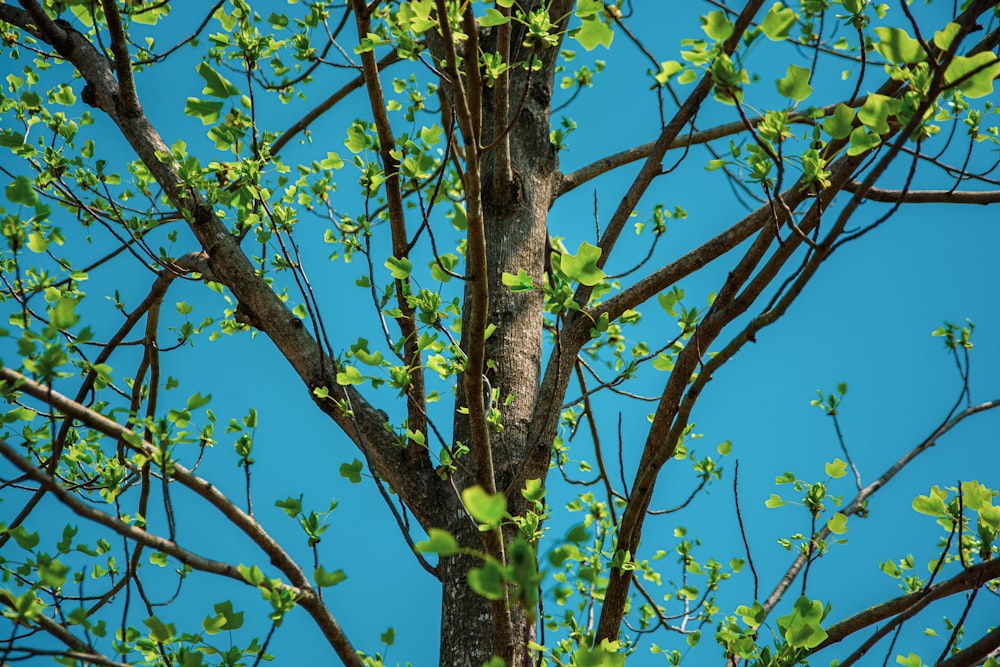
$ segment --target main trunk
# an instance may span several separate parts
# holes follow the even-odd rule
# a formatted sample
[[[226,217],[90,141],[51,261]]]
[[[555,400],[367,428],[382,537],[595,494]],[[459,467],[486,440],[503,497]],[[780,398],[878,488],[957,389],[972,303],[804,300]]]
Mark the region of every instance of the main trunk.
[[[527,434],[536,399],[542,356],[542,295],[539,290],[514,293],[501,283],[502,274],[524,270],[541,286],[547,243],[547,214],[557,173],[557,154],[550,140],[549,107],[551,92],[551,69],[529,75],[515,68],[510,87],[511,106],[516,108],[527,84],[529,88],[509,135],[512,179],[498,178],[496,152],[484,153],[481,177],[488,258],[489,322],[497,328],[486,342],[486,358],[492,365],[484,374],[497,395],[494,406],[502,412],[502,431],[490,433],[497,489],[503,490],[512,479],[529,445]],[[511,657],[508,667],[527,667],[534,663],[526,644],[535,637],[535,626],[521,609],[511,609],[513,646],[504,652],[493,645],[490,602],[470,590],[467,581],[468,569],[482,564],[475,559],[466,557],[447,557],[439,565],[442,582],[442,619],[440,665],[451,667],[479,667],[500,651]],[[456,500],[447,511],[446,528],[465,546],[482,550],[480,535]],[[491,130],[495,103],[491,93],[484,96],[484,145],[496,139]],[[470,443],[468,421],[457,414],[455,439]],[[474,482],[460,475],[455,480],[458,489]],[[458,406],[465,402],[459,381]],[[514,533],[507,529],[504,540],[509,541]]]

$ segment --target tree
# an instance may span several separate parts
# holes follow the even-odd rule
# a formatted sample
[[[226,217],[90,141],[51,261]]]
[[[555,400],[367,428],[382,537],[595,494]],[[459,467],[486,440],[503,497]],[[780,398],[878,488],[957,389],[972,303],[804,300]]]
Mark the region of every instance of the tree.
[[[1000,200],[990,173],[995,166],[996,1],[916,8],[855,0],[712,4],[677,56],[648,40],[630,2],[554,0],[261,3],[227,0],[196,10],[158,1],[23,0],[0,5],[7,87],[2,98],[4,300],[11,329],[3,331],[4,458],[3,605],[11,629],[0,650],[3,661],[48,654],[67,664],[257,664],[286,615],[302,609],[344,665],[382,665],[380,655],[351,641],[323,592],[344,579],[321,544],[334,503],[311,509],[329,489],[303,489],[293,479],[305,464],[290,444],[280,470],[256,470],[255,429],[273,395],[244,414],[216,414],[210,399],[228,390],[225,376],[178,399],[170,360],[195,350],[202,365],[231,348],[271,375],[262,346],[273,346],[300,381],[298,401],[319,409],[357,452],[339,476],[374,485],[398,523],[408,552],[442,587],[440,665],[620,665],[647,632],[659,632],[662,658],[786,666],[850,639],[838,656],[847,665],[936,600],[968,596],[937,661],[943,665],[995,664],[1000,634],[971,602],[998,592],[1000,511],[975,464],[960,479],[922,480],[912,507],[942,524],[944,538],[925,577],[912,559],[881,565],[907,592],[838,617],[806,587],[810,569],[838,543],[852,517],[868,517],[871,497],[954,426],[1000,403],[972,401],[969,377],[972,325],[947,323],[937,330],[959,369],[961,396],[944,419],[882,474],[863,482],[837,421],[846,383],[813,402],[833,419],[842,452],[818,475],[785,474],[767,505],[803,504],[809,528],[782,541],[794,559],[768,590],[759,581],[736,495],[728,509],[741,520],[732,559],[703,558],[677,533],[682,581],[663,581],[642,538],[663,476],[694,475],[690,501],[723,476],[721,462],[697,448],[692,414],[709,381],[802,301],[821,298],[805,288],[840,249],[866,243],[870,232],[918,205],[945,204],[943,217]],[[553,121],[555,108],[586,97],[602,61],[576,66],[578,50],[640,53],[659,119],[650,142],[628,148],[608,134],[604,156],[566,170],[574,121]],[[657,244],[686,211],[653,201],[702,174],[733,190],[724,223],[683,252]],[[660,383],[652,414],[632,452],[596,415],[651,380]],[[218,561],[185,533],[184,492],[213,509],[246,547]],[[571,434],[588,430],[597,476],[569,506],[583,517],[575,524],[546,499],[568,491]],[[549,211],[583,185],[621,173],[594,201],[595,244],[579,205],[572,226],[557,225]],[[297,521],[305,537],[280,542],[254,504],[269,473],[266,501]],[[224,583],[199,588],[215,615],[156,604],[206,574]],[[233,590],[259,591],[272,621],[257,633],[231,601]],[[714,284],[697,307],[679,285],[703,275]],[[213,460],[232,464],[231,442],[243,476],[211,474]],[[207,138],[181,132],[180,109],[207,128]],[[642,324],[657,307],[677,328]],[[727,608],[717,595],[735,580],[742,586]],[[660,7],[659,20],[684,17],[680,9]],[[600,445],[618,438],[618,462]]]

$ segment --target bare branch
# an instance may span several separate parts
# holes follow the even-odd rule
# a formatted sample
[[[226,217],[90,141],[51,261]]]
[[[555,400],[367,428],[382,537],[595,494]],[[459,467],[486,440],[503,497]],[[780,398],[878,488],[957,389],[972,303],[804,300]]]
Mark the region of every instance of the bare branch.
[[[137,96],[126,36],[116,0],[101,0],[111,38],[111,48],[114,56],[119,86],[118,110],[123,116],[130,117],[143,113]]]
[[[994,628],[978,640],[947,659],[937,663],[937,667],[967,667],[980,664],[987,658],[995,654],[997,649],[1000,645],[1000,626]]]
[[[828,638],[815,648],[813,652],[818,652],[851,636],[862,629],[882,622],[900,614],[920,603],[926,604],[961,592],[979,587],[985,582],[1000,577],[1000,560],[990,560],[967,568],[954,577],[930,587],[925,590],[904,595],[871,607],[827,628]]]
[[[984,205],[1000,202],[1000,190],[988,191],[917,190],[906,191],[871,187],[867,189],[863,195],[865,199],[888,203],[902,203],[921,204],[930,203],[973,204]],[[845,186],[846,191],[854,193],[859,189],[861,184],[856,181],[852,181]]]

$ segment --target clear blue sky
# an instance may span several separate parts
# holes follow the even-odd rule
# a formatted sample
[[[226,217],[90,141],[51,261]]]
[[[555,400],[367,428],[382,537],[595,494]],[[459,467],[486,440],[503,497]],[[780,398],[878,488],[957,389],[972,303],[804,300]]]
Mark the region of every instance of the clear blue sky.
[[[960,389],[953,362],[930,332],[946,320],[976,322],[972,383],[974,402],[996,397],[1000,353],[1000,317],[994,292],[1000,278],[995,256],[1000,240],[994,208],[911,206],[901,209],[887,225],[834,255],[782,322],[767,330],[714,378],[693,415],[706,454],[724,439],[734,442],[724,478],[682,514],[649,520],[640,558],[674,546],[673,529],[681,524],[705,542],[701,552],[724,562],[744,554],[737,535],[732,490],[733,461],[739,459],[741,504],[764,596],[792,559],[774,540],[808,528],[806,511],[792,507],[767,510],[762,503],[775,489],[774,477],[790,470],[807,480],[824,478],[823,463],[841,456],[830,420],[809,404],[818,388],[830,392],[840,382],[850,383],[841,421],[850,451],[867,483],[939,425]],[[165,371],[182,380],[176,402],[197,391],[214,395],[211,406],[223,424],[254,406],[261,414],[255,447],[254,496],[258,519],[307,564],[311,559],[298,528],[272,502],[303,493],[308,506],[322,511],[333,496],[340,502],[321,545],[325,567],[345,569],[348,581],[325,592],[335,615],[359,650],[379,651],[378,635],[391,625],[398,633],[386,663],[434,664],[437,656],[438,588],[411,556],[372,484],[350,485],[337,468],[358,456],[344,435],[311,405],[304,388],[267,340],[243,335],[169,353]],[[811,576],[810,596],[832,599],[834,621],[895,594],[895,583],[877,570],[878,562],[915,553],[922,568],[940,533],[932,520],[910,511],[912,496],[974,477],[994,488],[1000,485],[997,415],[984,415],[954,431],[873,501],[871,520],[850,519],[849,541],[818,563]],[[604,59],[606,71],[564,112],[579,124],[560,160],[565,172],[612,152],[654,139],[659,120],[645,60],[619,33],[611,51],[577,49],[577,65]],[[639,207],[646,212],[657,202],[686,208],[688,219],[673,221],[652,262],[663,265],[737,220],[745,212],[719,173],[703,171],[708,155],[699,149],[674,173],[659,180]],[[296,234],[335,346],[346,348],[359,336],[379,341],[368,294],[352,285],[364,271],[360,258],[350,265],[324,263],[332,247],[322,244],[323,220],[303,222]],[[202,82],[194,70],[199,51],[185,48],[160,71],[138,76],[139,96],[168,144],[181,138],[207,161],[210,149],[199,120],[182,116],[185,97],[199,95]],[[551,228],[571,248],[594,239],[593,201],[596,194],[601,222],[607,222],[635,166],[586,184],[552,209]],[[711,9],[704,3],[660,3],[634,2],[639,16],[629,24],[659,60],[676,59],[681,37],[700,37],[697,15]],[[249,563],[257,557],[198,501],[176,492],[181,539],[216,558]],[[183,616],[201,620],[220,599],[241,600],[249,621],[263,628],[266,611],[255,592],[194,575],[182,594]],[[284,160],[323,158],[330,149],[345,155],[344,129],[354,117],[368,118],[367,98],[359,90],[315,126],[312,146],[288,147]],[[271,644],[278,665],[328,662],[334,658],[304,612],[291,613]],[[602,402],[600,428],[605,443],[614,443],[618,410],[623,413],[626,467],[635,464],[651,404]],[[107,314],[103,290],[118,289],[129,306],[142,298],[153,278],[122,269],[95,273],[86,287],[95,313]],[[243,480],[228,437],[218,431],[219,444],[198,471],[234,497],[242,498]],[[774,89],[767,79],[802,57],[789,46],[762,45],[752,64],[763,77],[759,88]],[[819,71],[809,103],[826,104],[842,100],[854,83],[840,81],[839,66]],[[222,298],[194,284],[173,287],[166,301],[195,303],[194,321],[218,306]],[[654,504],[670,507],[686,497],[693,485],[689,473],[669,466]],[[682,284],[692,305],[702,306],[729,269],[725,262]],[[636,335],[652,342],[674,334],[674,324],[652,303]],[[267,130],[281,130],[316,100],[268,109],[259,122]],[[752,584],[747,570],[720,598],[724,610],[752,600]],[[733,108],[711,103],[697,119],[700,128],[738,119]],[[619,249],[607,271],[617,273],[645,252],[642,238]],[[666,376],[649,370],[628,390],[657,396]],[[186,33],[192,3],[178,3],[164,27]],[[96,127],[108,159],[124,159],[106,122]],[[355,213],[353,173],[343,170],[342,209]],[[552,534],[560,535],[573,520],[553,502]],[[867,203],[854,219],[859,226],[877,218],[885,207]],[[657,665],[646,640],[629,664]],[[594,461],[582,432],[575,443],[576,457]],[[550,500],[570,497],[553,473]],[[684,644],[676,635],[660,635],[652,640],[665,647]],[[937,656],[941,640],[926,640],[925,662]],[[853,495],[850,476],[835,482],[847,499]],[[135,363],[126,354],[115,367],[124,375]],[[942,16],[952,3],[939,3],[924,13]],[[53,523],[66,520],[59,507],[47,507]],[[895,172],[882,185],[897,188],[901,175]],[[180,319],[165,307],[163,327]],[[176,252],[194,249],[182,234]],[[950,187],[950,183],[920,181],[920,187]],[[663,566],[665,579],[677,575],[672,563]],[[707,645],[704,660],[717,660],[715,649]],[[937,623],[941,615],[933,608],[925,623]],[[833,649],[817,660],[843,656]],[[774,103],[774,96],[762,95],[757,103]],[[388,392],[383,407],[393,415]],[[869,75],[872,89],[882,76]],[[13,351],[1,352],[8,366]]]

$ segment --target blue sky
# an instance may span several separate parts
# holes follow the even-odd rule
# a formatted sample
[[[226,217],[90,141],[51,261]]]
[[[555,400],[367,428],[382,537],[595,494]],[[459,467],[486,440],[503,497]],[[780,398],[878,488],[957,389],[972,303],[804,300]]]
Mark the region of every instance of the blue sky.
[[[835,253],[787,315],[717,374],[693,414],[705,454],[725,439],[734,442],[723,479],[682,513],[649,521],[640,558],[674,545],[673,529],[680,524],[704,541],[701,553],[722,561],[741,556],[731,487],[734,459],[740,462],[740,500],[764,596],[791,559],[775,539],[809,527],[802,508],[765,509],[776,476],[790,470],[808,480],[824,478],[823,464],[841,455],[829,418],[809,404],[818,388],[828,393],[841,381],[850,384],[840,421],[852,454],[867,483],[936,427],[957,396],[959,384],[952,360],[930,333],[944,321],[976,323],[972,375],[973,401],[995,398],[1000,320],[993,288],[1000,280],[995,258],[1000,236],[993,208],[905,207],[884,227]],[[261,417],[255,440],[254,498],[258,519],[307,564],[311,559],[298,528],[272,502],[303,493],[308,507],[322,511],[333,497],[339,501],[321,545],[325,567],[345,569],[348,580],[325,593],[335,615],[359,650],[379,651],[378,635],[391,625],[398,633],[386,661],[427,665],[436,662],[439,595],[434,581],[416,565],[372,484],[351,485],[336,471],[358,455],[344,436],[310,404],[304,388],[267,340],[242,335],[170,353],[167,372],[183,381],[173,398],[178,404],[195,391],[213,394],[212,408],[223,423],[255,406]],[[932,520],[909,509],[913,496],[973,478],[995,488],[1000,484],[997,448],[999,416],[987,413],[956,429],[874,499],[870,520],[850,519],[848,541],[818,563],[811,576],[810,596],[832,599],[834,621],[895,594],[895,583],[877,570],[878,562],[915,553],[921,566],[933,552],[940,532]],[[611,51],[578,49],[576,65],[606,60],[605,73],[564,112],[579,124],[560,160],[563,172],[657,136],[657,108],[644,61],[619,33]],[[680,170],[657,181],[638,208],[647,213],[654,203],[684,206],[689,218],[671,222],[652,263],[662,265],[728,226],[746,213],[718,172],[705,172],[706,152],[696,148]],[[333,247],[321,243],[324,223],[304,220],[296,234],[335,346],[345,349],[360,335],[378,341],[369,295],[352,284],[364,271],[359,259],[347,266],[324,261]],[[137,84],[146,109],[168,144],[181,138],[207,159],[211,152],[200,121],[182,116],[184,98],[199,94],[202,83],[194,70],[199,51],[186,48],[164,66],[169,75],[141,74]],[[637,164],[586,184],[552,208],[551,228],[571,249],[594,238],[594,194],[602,224],[608,220]],[[636,3],[637,18],[629,24],[659,60],[676,59],[681,37],[701,37],[697,18],[707,4]],[[177,495],[182,538],[216,558],[247,562],[255,556],[196,500]],[[367,98],[358,90],[315,128],[312,146],[288,146],[284,160],[323,158],[329,149],[346,156],[344,129],[354,117],[368,118]],[[184,615],[201,620],[220,599],[244,600],[248,618],[262,627],[266,612],[255,592],[195,575],[179,600]],[[291,614],[270,645],[279,665],[328,660],[327,647],[302,611]],[[86,286],[95,318],[109,317],[104,291],[118,288],[127,304],[140,300],[154,277],[124,262],[92,277]],[[626,469],[635,465],[651,405],[604,399],[598,419],[604,443],[614,443],[618,410],[623,414]],[[243,476],[221,427],[217,444],[198,472],[234,497],[242,498]],[[763,45],[750,63],[762,75],[762,89],[797,56],[789,46]],[[841,82],[838,65],[819,71],[809,103],[829,104],[847,95],[854,81]],[[653,505],[670,506],[685,498],[694,484],[686,468],[669,466]],[[166,303],[188,301],[196,306],[193,322],[219,306],[222,298],[194,283],[172,287]],[[682,285],[691,304],[701,306],[725,276],[729,265],[723,260]],[[652,303],[635,335],[651,342],[675,334],[675,325]],[[574,521],[559,507],[570,495],[551,474],[552,534],[558,536]],[[753,599],[749,572],[745,571],[720,598],[726,610]],[[645,237],[624,241],[607,269],[614,274],[645,252]],[[261,125],[280,131],[310,104],[268,108]],[[734,108],[711,102],[697,120],[700,128],[737,119]],[[667,376],[648,370],[629,389],[641,394],[658,395]],[[107,123],[95,127],[105,154],[123,160]],[[182,34],[191,20],[179,2],[165,26]],[[342,171],[344,208],[355,212],[353,173]],[[925,662],[938,655],[940,640],[923,638],[902,651],[926,649]],[[866,203],[855,218],[858,227],[877,218],[885,207]],[[934,607],[909,629],[912,636],[941,617]],[[645,642],[629,664],[659,664]],[[582,432],[574,444],[574,457],[594,460]],[[996,598],[981,601],[980,617],[998,617]],[[126,374],[135,364],[127,350],[112,364]],[[67,519],[60,508],[49,505],[45,517],[59,525]],[[684,641],[663,634],[652,640],[667,648]],[[952,3],[918,9],[941,17]],[[834,483],[850,498],[853,482],[847,477]],[[891,173],[882,186],[899,187],[900,173]],[[947,187],[951,184],[920,179],[920,187]],[[761,95],[756,103],[773,105],[776,96]],[[193,250],[182,234],[177,251]],[[379,406],[394,414],[390,395]],[[96,256],[103,241],[99,240],[85,255]],[[842,657],[835,648],[817,659]],[[9,366],[12,349],[0,352]],[[873,89],[882,76],[870,75]]]

